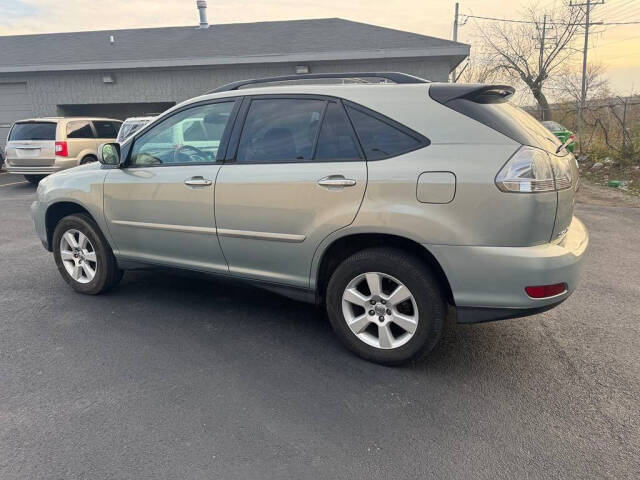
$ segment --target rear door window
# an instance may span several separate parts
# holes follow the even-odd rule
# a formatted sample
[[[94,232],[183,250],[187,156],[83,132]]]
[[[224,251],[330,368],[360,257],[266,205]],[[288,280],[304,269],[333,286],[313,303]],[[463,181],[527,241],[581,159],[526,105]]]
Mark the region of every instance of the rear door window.
[[[340,161],[358,159],[362,158],[351,126],[341,105],[332,101],[328,102],[319,136],[314,159],[321,160],[335,160]]]
[[[384,120],[376,115],[367,113],[357,108],[351,106],[347,106],[348,112],[358,136],[363,149],[368,160],[377,160],[392,157],[417,149],[427,145],[426,139],[421,139],[417,134],[414,136],[401,127],[392,125],[396,122]]]
[[[38,140],[50,140],[54,141],[56,138],[56,130],[57,124],[52,122],[30,122],[26,123],[16,123],[11,130],[8,140],[11,141]]]
[[[67,124],[67,138],[73,139],[75,138],[90,139],[94,138],[94,134],[89,121],[72,121]]]
[[[115,139],[122,124],[120,122],[102,121],[93,121],[94,126],[97,134],[97,138]]]
[[[256,99],[252,100],[248,111],[240,139],[236,159],[237,163],[305,162],[312,160],[313,150],[325,105],[325,100],[307,99],[272,98],[270,99]]]

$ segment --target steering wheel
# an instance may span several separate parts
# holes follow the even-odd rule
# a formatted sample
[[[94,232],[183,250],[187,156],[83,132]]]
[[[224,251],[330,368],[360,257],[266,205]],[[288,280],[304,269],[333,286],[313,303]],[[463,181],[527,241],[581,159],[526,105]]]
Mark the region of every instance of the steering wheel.
[[[203,151],[194,146],[188,145],[180,145],[174,150],[173,163],[182,163],[177,160],[179,156],[184,154],[188,158],[187,162],[202,162],[206,161],[207,154]],[[194,154],[200,158],[194,158]],[[188,150],[194,153],[187,153]]]

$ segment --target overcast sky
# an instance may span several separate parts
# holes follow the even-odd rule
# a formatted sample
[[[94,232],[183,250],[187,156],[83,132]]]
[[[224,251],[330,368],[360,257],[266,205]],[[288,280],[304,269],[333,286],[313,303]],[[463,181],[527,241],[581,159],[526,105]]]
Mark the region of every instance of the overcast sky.
[[[454,4],[452,0],[255,0],[251,1],[229,0],[208,0],[209,23],[233,23],[278,20],[337,17],[444,38],[451,38]],[[194,0],[0,0],[0,35],[72,31],[97,30],[159,26],[196,25],[198,18]],[[623,26],[594,27],[595,34],[590,52],[591,58],[605,65],[613,87],[618,93],[640,92],[640,25]],[[505,18],[518,18],[524,6],[531,4],[531,0],[462,0],[459,7],[462,13]],[[640,0],[606,0],[605,5],[596,7],[594,15],[595,19],[607,22],[640,20]],[[460,27],[459,40],[473,44],[473,26],[470,21],[466,26]],[[539,0],[540,13],[560,0]]]

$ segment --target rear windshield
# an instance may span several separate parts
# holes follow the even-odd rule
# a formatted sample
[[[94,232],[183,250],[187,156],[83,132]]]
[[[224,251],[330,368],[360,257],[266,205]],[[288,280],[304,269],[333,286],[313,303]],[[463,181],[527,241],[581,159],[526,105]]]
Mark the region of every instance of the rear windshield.
[[[507,102],[503,103],[478,103],[463,99],[457,99],[448,104],[455,109],[475,119],[520,143],[550,151],[555,151],[560,143],[556,137],[537,120],[522,109]]]
[[[509,103],[487,104],[485,107],[492,107],[496,115],[508,130],[517,130],[520,135],[521,143],[542,148],[546,150],[555,151],[560,143],[556,137],[536,119],[522,109]]]
[[[552,132],[559,132],[567,130],[563,126],[556,122],[552,121],[544,121],[540,123],[546,127],[546,128]]]
[[[519,143],[555,152],[561,142],[535,118],[521,109],[507,102],[501,101],[491,101],[490,97],[475,95],[474,87],[481,92],[487,87],[478,87],[473,85],[455,84],[444,84],[431,87],[430,96],[440,103],[497,131]]]
[[[11,141],[38,140],[49,140],[54,141],[56,137],[56,130],[57,124],[50,122],[30,122],[26,123],[16,123],[11,130],[8,140]]]

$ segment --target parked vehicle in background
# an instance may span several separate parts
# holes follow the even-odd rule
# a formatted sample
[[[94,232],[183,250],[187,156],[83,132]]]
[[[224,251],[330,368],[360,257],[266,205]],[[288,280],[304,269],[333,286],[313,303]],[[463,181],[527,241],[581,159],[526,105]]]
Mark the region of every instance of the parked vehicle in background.
[[[36,184],[46,175],[83,164],[97,161],[97,148],[102,143],[115,141],[122,122],[118,120],[105,118],[88,118],[74,117],[70,118],[54,117],[47,117],[16,121],[9,132],[6,147],[5,169],[10,173],[21,174],[30,182]]]
[[[324,305],[335,332],[348,348],[368,360],[395,365],[430,351],[439,340],[450,305],[461,324],[531,315],[557,306],[575,290],[588,241],[587,229],[572,215],[578,172],[574,158],[537,120],[507,101],[514,91],[511,87],[434,83],[401,73],[299,75],[293,79],[359,78],[382,77],[397,84],[297,85],[239,88],[255,84],[292,79],[288,77],[238,82],[171,108],[123,143],[102,144],[97,156],[101,162],[58,174],[42,181],[31,209],[37,233],[46,249],[52,251],[61,276],[76,292],[98,294],[118,284],[124,269],[156,266],[181,268],[243,279],[285,294]]]
[[[132,117],[125,119],[125,120],[120,128],[116,141],[119,143],[123,142],[130,136],[155,118],[154,116],[145,116],[143,117]]]
[[[566,148],[571,152],[573,152],[575,147],[575,141],[577,137],[574,133],[562,125],[554,121],[542,121],[541,123],[551,132],[560,139],[561,143],[563,144],[569,140],[571,140]]]

